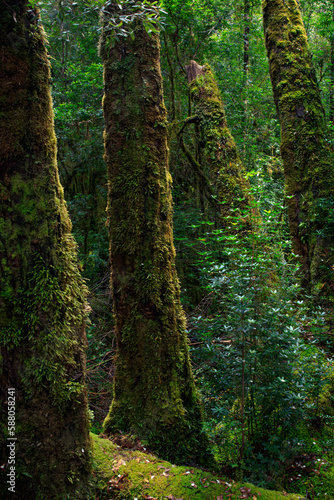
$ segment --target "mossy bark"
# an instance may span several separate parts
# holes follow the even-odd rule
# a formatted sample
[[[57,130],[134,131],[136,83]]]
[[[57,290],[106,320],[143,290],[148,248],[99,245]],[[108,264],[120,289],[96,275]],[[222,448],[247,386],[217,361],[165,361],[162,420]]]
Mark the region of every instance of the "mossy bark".
[[[88,477],[90,466],[86,392],[84,384],[85,370],[85,322],[86,288],[78,271],[75,244],[71,235],[71,226],[57,172],[56,149],[50,88],[50,67],[37,11],[28,7],[27,0],[8,0],[3,2],[0,21],[0,315],[0,398],[1,408],[0,463],[7,465],[1,472],[0,497],[23,499],[88,498]],[[9,492],[7,458],[9,438],[7,425],[8,405],[8,388],[15,388],[16,424],[15,493]]]
[[[249,72],[249,41],[250,33],[251,11],[251,5],[250,0],[244,0],[244,7],[243,24],[244,22],[243,31],[243,37],[244,41],[243,48],[243,67],[245,78],[246,83],[247,83]]]
[[[221,214],[220,225],[226,228],[230,226],[229,218],[238,216],[244,223],[245,227],[251,228],[253,222],[259,219],[259,214],[253,205],[250,193],[250,185],[238,153],[237,146],[228,127],[224,107],[214,75],[209,65],[200,66],[193,60],[187,68],[188,80],[190,87],[190,94],[194,107],[194,113],[197,117],[203,146],[203,163],[207,169],[217,193]]]
[[[168,169],[167,126],[166,110],[164,105],[160,61],[159,37],[157,33],[147,34],[140,20],[133,25],[134,40],[129,37],[116,40],[114,46],[109,38],[108,16],[118,14],[116,4],[107,4],[103,20],[101,50],[104,66],[105,96],[103,102],[105,121],[105,157],[108,171],[109,189],[107,208],[112,272],[112,288],[118,352],[115,362],[114,398],[104,425],[105,432],[112,433],[120,431],[135,434],[163,457],[178,463],[206,463],[209,458],[207,441],[202,431],[202,411],[190,364],[184,316],[180,303],[178,280],[175,267],[175,250],[173,245],[171,179]]]
[[[332,32],[330,39],[330,51],[329,72],[330,79],[329,98],[329,120],[334,123],[334,35]],[[334,6],[333,4],[332,17],[332,21],[334,24]]]
[[[275,103],[281,126],[281,152],[284,168],[286,184],[286,200],[294,252],[299,256],[302,268],[304,286],[314,292],[329,293],[333,279],[333,256],[331,248],[333,244],[333,228],[328,224],[330,206],[334,200],[333,195],[334,168],[332,152],[326,140],[326,129],[324,112],[299,5],[298,0],[264,0],[263,5],[264,32]]]

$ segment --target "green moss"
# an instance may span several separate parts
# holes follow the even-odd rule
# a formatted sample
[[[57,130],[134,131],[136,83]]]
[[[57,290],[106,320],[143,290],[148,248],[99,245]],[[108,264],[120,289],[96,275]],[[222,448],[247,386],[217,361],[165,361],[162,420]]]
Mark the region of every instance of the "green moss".
[[[264,27],[269,66],[277,110],[281,126],[281,147],[286,183],[286,191],[290,229],[295,253],[299,255],[303,270],[303,285],[314,292],[326,295],[331,290],[334,274],[330,271],[333,261],[333,254],[331,248],[333,244],[332,238],[322,237],[324,221],[320,222],[316,215],[317,198],[327,198],[333,195],[334,183],[333,160],[332,153],[326,139],[325,116],[308,45],[307,38],[301,15],[299,4],[296,0],[263,1]]]
[[[221,224],[226,228],[230,225],[228,219],[232,215],[240,215],[244,210],[249,211],[251,203],[250,187],[233,138],[228,127],[224,108],[218,88],[212,70],[208,65],[204,65],[201,74],[190,83],[190,94],[194,104],[194,112],[198,117],[202,143],[205,144],[203,153],[205,165],[209,170],[212,181],[216,188],[218,195],[218,199],[221,204]],[[258,218],[258,214],[253,213],[254,221]],[[249,219],[246,226],[251,227],[251,223]]]
[[[167,117],[163,97],[158,34],[148,35],[139,21],[134,28],[134,40],[128,38],[117,41],[112,48],[108,42],[108,29],[104,29],[101,43],[106,89],[103,104],[106,119],[105,146],[109,186],[107,211],[112,269],[112,283],[117,342],[116,372],[113,401],[103,427],[107,433],[122,431],[138,435],[163,456],[181,462],[204,462],[210,459],[207,440],[202,432],[202,410],[191,369],[185,327],[185,320],[180,301],[180,292],[175,266],[175,251],[173,242],[171,180],[168,170]],[[104,19],[104,27],[108,25],[108,13]]]
[[[170,497],[186,500],[213,500],[222,495],[223,500],[241,498],[240,488],[250,488],[253,497],[263,500],[281,500],[285,499],[298,500],[301,496],[266,490],[250,484],[238,483],[227,478],[222,478],[202,469],[181,467],[162,460],[153,455],[136,450],[125,449],[105,439],[92,435],[93,443],[93,464],[100,492],[108,492],[113,498],[127,500],[151,498],[161,500]]]
[[[70,233],[71,226],[58,176],[56,160],[56,146],[50,89],[50,67],[44,44],[44,36],[37,13],[28,8],[28,2],[11,2],[16,12],[16,23],[9,5],[3,7],[10,12],[10,18],[4,14],[0,20],[0,42],[3,49],[0,70],[0,111],[2,115],[0,135],[0,322],[1,378],[1,404],[6,405],[7,387],[14,387],[17,407],[16,422],[17,452],[17,495],[29,499],[63,498],[67,493],[73,498],[83,498],[88,492],[89,452],[88,425],[86,411],[87,403],[85,385],[85,308],[87,291],[78,269],[75,243]],[[5,446],[0,446],[1,462],[6,463]],[[6,495],[6,480],[0,482],[0,494]],[[5,444],[6,436],[1,434],[1,445]],[[75,479],[72,484],[66,479],[69,475]]]
[[[323,481],[323,489],[322,487],[323,492],[329,500],[333,500],[334,498],[334,466],[332,466],[326,473],[325,479]]]

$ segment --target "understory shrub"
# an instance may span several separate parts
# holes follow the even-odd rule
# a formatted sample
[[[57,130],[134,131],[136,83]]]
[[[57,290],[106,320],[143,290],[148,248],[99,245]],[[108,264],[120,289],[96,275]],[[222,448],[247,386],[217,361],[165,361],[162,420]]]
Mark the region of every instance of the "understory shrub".
[[[313,329],[319,332],[325,323],[324,313],[319,309],[311,309],[309,300],[301,300],[301,291],[298,281],[298,265],[286,235],[286,223],[281,200],[264,201],[263,222],[252,232],[247,232],[242,224],[248,214],[230,220],[230,229],[224,232],[218,229],[207,232],[202,242],[198,265],[202,270],[202,285],[207,291],[203,308],[200,304],[189,319],[189,334],[191,339],[192,355],[201,387],[208,417],[206,429],[214,444],[216,456],[225,471],[274,488],[280,485],[287,465],[311,439],[312,426],[316,421],[324,423],[333,410],[333,369],[330,361],[309,332]]]

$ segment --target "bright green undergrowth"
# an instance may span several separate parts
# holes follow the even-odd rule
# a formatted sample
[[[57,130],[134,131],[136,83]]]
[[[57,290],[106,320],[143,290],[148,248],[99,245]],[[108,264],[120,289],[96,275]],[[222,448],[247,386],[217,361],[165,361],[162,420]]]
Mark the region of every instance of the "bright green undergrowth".
[[[178,238],[192,255],[197,280],[203,299],[188,316],[188,327],[192,358],[204,401],[207,417],[205,427],[213,445],[216,460],[230,477],[241,478],[262,487],[303,493],[322,498],[332,498],[334,494],[331,480],[333,456],[334,381],[332,321],[330,309],[316,305],[317,298],[307,296],[300,286],[300,271],[297,257],[292,253],[280,183],[273,189],[272,183],[260,170],[254,174],[254,199],[258,201],[263,222],[251,233],[243,222],[248,217],[229,217],[230,232],[218,228],[208,219],[191,223],[189,231],[193,238]]]

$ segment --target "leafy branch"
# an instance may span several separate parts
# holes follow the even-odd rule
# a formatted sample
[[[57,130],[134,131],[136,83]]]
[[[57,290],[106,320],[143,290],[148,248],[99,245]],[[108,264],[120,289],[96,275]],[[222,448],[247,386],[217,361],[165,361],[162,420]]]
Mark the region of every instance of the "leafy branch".
[[[133,41],[135,23],[140,21],[148,34],[158,32],[158,25],[160,21],[160,17],[161,13],[166,13],[160,7],[158,1],[143,0],[139,1],[135,0],[120,0],[116,2],[108,0],[101,9],[103,14],[107,20],[107,25],[103,28],[108,34],[109,43],[113,46],[115,42],[120,37],[130,37]]]

